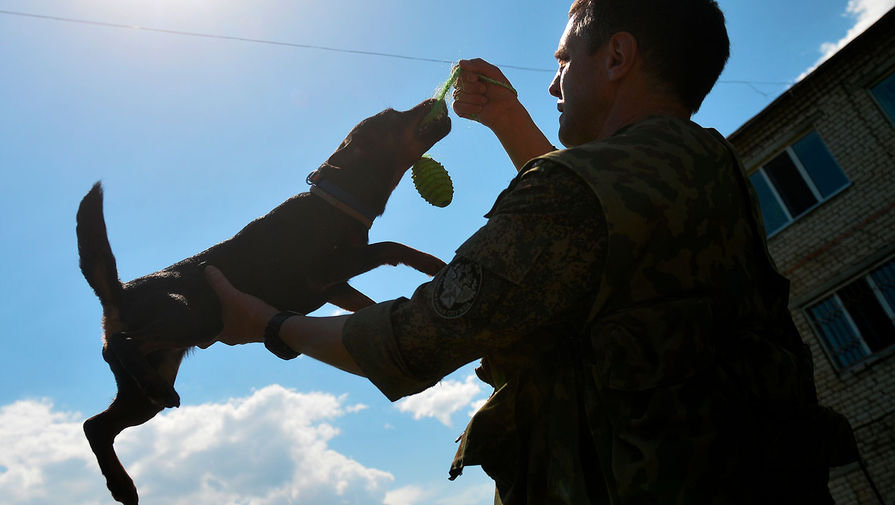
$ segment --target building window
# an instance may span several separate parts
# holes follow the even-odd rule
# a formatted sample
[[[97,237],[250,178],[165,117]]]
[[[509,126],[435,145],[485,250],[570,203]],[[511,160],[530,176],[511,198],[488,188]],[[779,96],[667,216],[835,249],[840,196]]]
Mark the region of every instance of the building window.
[[[750,176],[750,180],[757,193],[767,233],[771,235],[847,187],[850,182],[837,163],[816,131],[813,131],[788,147]]]
[[[847,369],[888,348],[895,344],[895,259],[892,259],[863,277],[851,282],[820,301],[808,307],[807,311],[835,367],[840,370]]]
[[[884,112],[893,123],[895,123],[895,72],[870,89],[871,93]]]

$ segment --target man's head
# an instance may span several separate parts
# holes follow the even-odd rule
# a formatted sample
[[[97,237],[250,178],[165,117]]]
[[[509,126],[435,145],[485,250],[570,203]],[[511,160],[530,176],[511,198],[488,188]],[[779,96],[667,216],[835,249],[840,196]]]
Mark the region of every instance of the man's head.
[[[729,55],[729,43],[723,15],[715,0],[575,0],[570,8],[569,21],[557,52],[560,68],[550,88],[552,94],[560,99],[559,107],[568,118],[561,119],[560,138],[567,146],[598,138],[591,132],[577,132],[589,118],[599,122],[620,96],[630,100],[637,97],[624,94],[631,90],[618,87],[623,80],[637,80],[636,86],[642,86],[648,95],[665,97],[690,114],[695,113],[721,73]],[[589,110],[573,110],[582,103]],[[594,96],[584,97],[586,90]]]

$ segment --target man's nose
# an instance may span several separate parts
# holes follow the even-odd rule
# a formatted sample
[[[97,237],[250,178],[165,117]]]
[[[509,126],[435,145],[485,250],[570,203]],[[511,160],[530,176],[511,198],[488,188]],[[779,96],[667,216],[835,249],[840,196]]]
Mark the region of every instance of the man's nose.
[[[560,72],[558,69],[553,80],[548,88],[549,94],[557,98],[561,98],[560,79]]]

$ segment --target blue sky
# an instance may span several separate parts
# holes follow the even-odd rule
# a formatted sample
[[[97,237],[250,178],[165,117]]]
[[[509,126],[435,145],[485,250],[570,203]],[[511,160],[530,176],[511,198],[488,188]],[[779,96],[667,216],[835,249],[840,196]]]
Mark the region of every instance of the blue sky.
[[[4,332],[0,368],[0,495],[4,504],[91,504],[112,502],[79,427],[84,419],[106,408],[115,393],[114,379],[100,356],[100,306],[78,270],[73,218],[79,201],[97,179],[106,187],[106,219],[121,278],[127,280],[162,268],[225,239],[290,196],[306,190],[305,176],[326,158],[356,122],[387,107],[407,108],[430,96],[449,74],[448,64],[78,24],[0,13],[0,172],[4,197],[0,201],[0,320]],[[120,435],[117,446],[146,503],[222,504],[355,503],[392,505],[490,503],[492,487],[479,469],[471,468],[453,484],[446,479],[456,437],[488,391],[464,366],[427,393],[391,404],[365,380],[338,372],[305,358],[283,363],[258,345],[230,348],[219,345],[195,353],[182,366],[177,386],[184,405]],[[347,0],[0,0],[0,10],[173,30],[405,55],[440,60],[481,57],[495,63],[545,70],[504,69],[539,126],[557,146],[555,100],[545,92],[555,66],[552,55],[566,20],[567,1],[456,0],[450,3],[410,0],[355,2]],[[774,99],[791,83],[893,6],[893,0],[721,0],[732,42],[731,62],[694,120],[728,135]],[[418,197],[406,176],[371,232],[371,240],[397,240],[449,260],[455,248],[485,222],[482,216],[515,172],[494,137],[482,126],[454,117],[454,130],[430,152],[452,173],[456,198],[445,210],[431,207]],[[426,277],[409,269],[385,267],[356,278],[352,284],[378,301],[409,295]]]

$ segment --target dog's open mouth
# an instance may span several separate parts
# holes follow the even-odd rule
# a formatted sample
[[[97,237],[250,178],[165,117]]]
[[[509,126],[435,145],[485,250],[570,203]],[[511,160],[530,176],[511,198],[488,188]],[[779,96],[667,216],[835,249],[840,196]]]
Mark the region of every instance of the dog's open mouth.
[[[445,136],[450,130],[451,124],[446,104],[444,100],[430,100],[418,105],[426,111],[419,124],[418,129],[418,133],[421,138],[429,141],[436,142]]]

